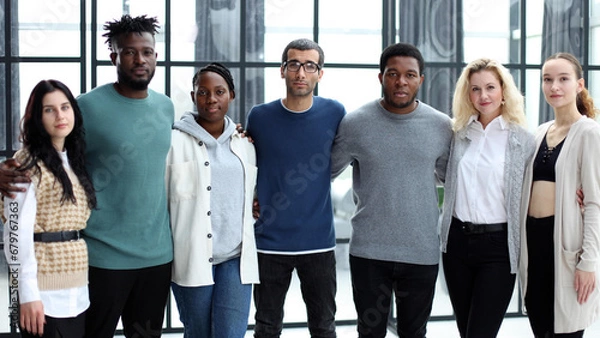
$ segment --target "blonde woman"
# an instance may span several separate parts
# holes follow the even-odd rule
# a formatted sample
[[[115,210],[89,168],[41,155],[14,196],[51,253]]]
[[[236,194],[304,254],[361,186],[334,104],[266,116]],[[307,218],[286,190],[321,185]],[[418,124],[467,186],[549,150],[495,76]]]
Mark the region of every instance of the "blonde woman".
[[[496,337],[514,290],[520,244],[520,203],[525,169],[534,151],[533,135],[524,128],[525,122],[523,98],[507,69],[496,61],[489,59],[479,59],[467,64],[457,83],[453,99],[454,133],[446,177],[441,235],[443,266],[449,293],[461,337]]]

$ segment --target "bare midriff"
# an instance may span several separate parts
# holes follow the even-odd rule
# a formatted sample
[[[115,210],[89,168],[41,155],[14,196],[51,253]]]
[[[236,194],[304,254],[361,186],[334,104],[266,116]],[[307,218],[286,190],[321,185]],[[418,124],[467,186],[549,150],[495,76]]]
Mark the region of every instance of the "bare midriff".
[[[555,215],[555,182],[547,181],[533,181],[528,211],[528,216],[538,218],[542,218]]]

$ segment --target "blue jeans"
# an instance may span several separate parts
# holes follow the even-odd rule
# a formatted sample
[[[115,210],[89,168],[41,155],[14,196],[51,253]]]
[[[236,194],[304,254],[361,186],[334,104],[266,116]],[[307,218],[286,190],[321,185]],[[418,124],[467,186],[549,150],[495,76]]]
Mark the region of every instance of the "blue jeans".
[[[337,285],[336,280],[336,267],[334,250],[322,253],[297,255],[258,254],[260,284],[255,285],[254,298],[256,309],[256,321],[254,338],[263,338],[280,337],[283,325],[283,308],[285,299],[291,280],[293,270],[296,269],[301,285],[301,290],[307,311],[308,328],[312,338],[336,338],[335,327],[335,314],[336,310],[335,297]]]
[[[424,338],[426,333],[426,325],[431,313],[438,270],[438,265],[422,265],[367,259],[350,255],[350,265],[354,300],[357,313],[358,326],[357,330],[360,338],[381,338],[386,336],[388,318],[391,304],[392,294],[395,294],[397,314],[397,330],[400,338]]]
[[[214,285],[195,287],[184,287],[172,282],[172,288],[180,315],[180,319],[184,325],[184,338],[243,338],[246,332],[250,307],[252,284],[241,284],[240,269],[240,259],[236,258],[213,266]]]

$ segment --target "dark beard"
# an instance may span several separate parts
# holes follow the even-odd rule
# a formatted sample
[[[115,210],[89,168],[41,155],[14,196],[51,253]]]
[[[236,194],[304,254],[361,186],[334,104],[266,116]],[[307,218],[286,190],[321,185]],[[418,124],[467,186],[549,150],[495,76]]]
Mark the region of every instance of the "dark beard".
[[[155,69],[150,73],[148,79],[143,79],[137,80],[133,78],[127,74],[119,68],[117,68],[118,82],[121,84],[134,90],[147,90],[149,84],[155,73]]]
[[[407,102],[400,104],[398,104],[394,103],[390,96],[384,93],[384,99],[387,104],[397,109],[403,109],[412,106],[416,100],[418,94],[418,90]]]

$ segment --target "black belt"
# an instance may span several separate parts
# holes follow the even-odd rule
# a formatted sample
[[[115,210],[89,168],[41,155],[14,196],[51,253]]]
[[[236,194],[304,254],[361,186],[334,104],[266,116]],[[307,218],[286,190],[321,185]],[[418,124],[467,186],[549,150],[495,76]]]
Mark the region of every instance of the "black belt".
[[[481,234],[485,233],[505,231],[507,230],[507,223],[478,224],[473,223],[469,222],[463,222],[453,216],[452,223],[459,227],[465,235]]]
[[[48,232],[38,233],[34,233],[34,242],[62,242],[79,240],[81,237],[79,230],[68,230],[70,231]]]

